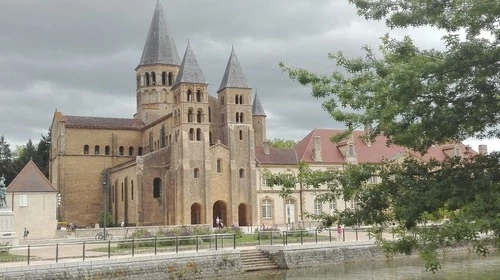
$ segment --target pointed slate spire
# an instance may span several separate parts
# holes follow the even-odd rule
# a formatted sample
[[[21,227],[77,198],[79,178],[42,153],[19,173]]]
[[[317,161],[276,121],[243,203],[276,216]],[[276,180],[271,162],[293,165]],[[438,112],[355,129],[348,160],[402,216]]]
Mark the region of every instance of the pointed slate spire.
[[[257,93],[256,91],[254,99],[252,106],[252,114],[255,116],[262,116],[266,117],[267,116],[264,111],[263,107]]]
[[[227,87],[238,88],[249,88],[246,78],[237,57],[233,46],[227,65],[225,71],[222,81],[219,88],[218,92]]]
[[[189,43],[188,43],[178,74],[176,80],[174,84],[177,84],[183,82],[192,83],[196,83],[207,84],[204,76],[192,49],[191,48]]]
[[[139,65],[160,64],[169,64],[178,65],[180,64],[180,60],[176,46],[173,38],[169,32],[166,20],[166,16],[160,0],[158,0],[151,22],[147,38],[144,47],[141,59]]]

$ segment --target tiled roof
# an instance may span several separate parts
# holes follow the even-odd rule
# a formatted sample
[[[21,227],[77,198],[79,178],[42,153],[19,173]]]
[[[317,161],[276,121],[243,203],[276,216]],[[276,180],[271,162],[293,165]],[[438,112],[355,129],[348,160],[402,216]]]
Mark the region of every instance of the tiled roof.
[[[257,93],[255,93],[254,102],[253,100],[252,109],[252,114],[255,116],[266,116],[262,105]]]
[[[34,163],[31,159],[14,179],[7,188],[7,192],[57,192],[57,191],[43,174]]]
[[[406,153],[428,162],[432,158],[438,160],[444,160],[449,157],[447,150],[449,145],[438,145],[431,147],[424,156],[400,146],[395,145],[387,146],[386,142],[387,138],[384,136],[377,136],[374,141],[368,144],[362,137],[365,131],[353,131],[353,137],[350,139],[353,143],[358,163],[378,163],[385,159],[390,159],[398,155]],[[314,129],[296,145],[297,156],[299,161],[307,162],[311,163],[318,162],[313,159],[314,141],[314,137],[319,137],[321,148],[321,162],[326,163],[335,163],[342,164],[346,162],[342,150],[346,146],[346,141],[339,143],[334,143],[329,139],[333,136],[343,132],[343,130],[333,129]],[[460,148],[463,154],[476,155],[476,152],[460,143]]]
[[[255,151],[256,161],[260,164],[266,164],[289,165],[294,165],[298,164],[296,152],[294,148],[275,148],[269,147],[269,155],[264,154],[264,147],[260,146],[256,146]]]
[[[218,92],[227,87],[234,88],[249,88],[247,80],[239,62],[233,47],[225,70],[225,72],[219,88]]]
[[[93,117],[77,116],[63,116],[66,122],[65,126],[71,128],[83,128],[106,129],[129,130],[140,130],[144,125],[141,120],[136,119],[114,118]]]
[[[167,64],[178,65],[180,64],[180,60],[176,46],[173,38],[169,32],[165,13],[160,1],[158,1],[152,18],[147,38],[144,47],[141,59],[139,65],[160,64]]]
[[[190,83],[195,83],[206,84],[206,80],[199,65],[195,55],[193,51],[188,43],[175,83],[176,84],[183,82]]]

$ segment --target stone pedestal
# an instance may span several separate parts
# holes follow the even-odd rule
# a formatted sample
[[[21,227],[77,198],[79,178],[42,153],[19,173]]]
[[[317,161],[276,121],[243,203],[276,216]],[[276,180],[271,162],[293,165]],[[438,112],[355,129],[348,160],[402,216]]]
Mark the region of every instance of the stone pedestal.
[[[11,209],[7,208],[0,208],[0,246],[19,246],[19,240],[14,228],[14,214]]]

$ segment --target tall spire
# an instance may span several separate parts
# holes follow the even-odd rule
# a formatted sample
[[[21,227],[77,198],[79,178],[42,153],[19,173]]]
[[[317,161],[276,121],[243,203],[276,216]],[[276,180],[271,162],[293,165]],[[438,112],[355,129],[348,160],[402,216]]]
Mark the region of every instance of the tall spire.
[[[183,82],[192,83],[196,83],[207,84],[204,76],[192,49],[191,48],[189,43],[188,43],[177,77],[174,85]]]
[[[254,99],[252,106],[252,114],[255,116],[262,116],[266,117],[267,116],[264,111],[263,107],[257,93],[256,91]]]
[[[156,6],[151,22],[147,38],[144,47],[141,59],[139,65],[160,64],[167,64],[178,65],[180,64],[180,60],[176,46],[173,38],[170,34],[168,28],[165,13],[160,0],[158,0]]]
[[[249,88],[246,78],[238,60],[238,59],[234,50],[234,46],[233,46],[226,68],[222,81],[219,88],[218,92],[227,87],[240,88]]]

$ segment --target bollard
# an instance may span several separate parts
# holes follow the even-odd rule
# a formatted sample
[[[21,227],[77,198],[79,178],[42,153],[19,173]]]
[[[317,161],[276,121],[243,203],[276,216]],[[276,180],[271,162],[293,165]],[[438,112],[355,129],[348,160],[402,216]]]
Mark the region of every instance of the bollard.
[[[27,261],[28,266],[30,263],[30,245],[28,245],[28,248]]]
[[[82,248],[83,246],[83,251],[82,256],[83,254],[83,260],[85,260],[85,242],[84,240],[83,244]]]
[[[236,249],[236,234],[233,234],[233,249]]]
[[[58,244],[56,244],[56,260],[55,258],[56,262],[57,264],[58,262],[58,255],[59,251],[58,248]]]
[[[133,238],[131,242],[133,243],[131,245],[132,249],[132,257],[134,257],[135,251],[135,238]]]
[[[215,236],[215,249],[217,252],[218,246],[218,242],[217,233]]]
[[[176,249],[176,253],[178,253],[178,248],[179,242],[178,237],[177,235],[175,241]]]
[[[110,249],[110,245],[111,241],[109,239],[108,242],[108,259],[110,259],[110,254],[111,250]]]
[[[303,243],[303,230],[300,230],[300,236],[301,246]]]

